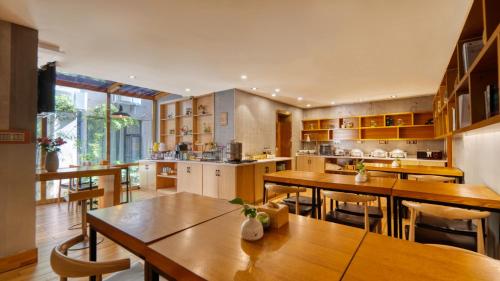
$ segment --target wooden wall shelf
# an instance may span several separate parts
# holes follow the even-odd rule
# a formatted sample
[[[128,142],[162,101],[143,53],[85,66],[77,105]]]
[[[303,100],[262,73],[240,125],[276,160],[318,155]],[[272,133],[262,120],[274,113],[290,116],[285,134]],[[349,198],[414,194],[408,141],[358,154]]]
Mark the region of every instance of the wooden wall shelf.
[[[498,115],[488,115],[486,105],[485,92],[488,86],[496,85],[497,93],[500,80],[499,70],[500,58],[500,0],[475,0],[468,15],[459,39],[453,52],[448,66],[434,99],[435,137],[443,138],[494,124],[500,122]],[[483,47],[467,68],[464,62],[464,43],[473,40],[482,40]],[[499,112],[500,106],[489,109]]]
[[[409,112],[403,113],[392,113],[376,115],[323,119],[311,119],[303,120],[302,141],[313,141],[326,142],[336,140],[427,140],[434,139],[434,124],[425,124],[434,117],[432,112],[413,113]]]
[[[215,125],[214,114],[214,94],[209,94],[188,99],[184,99],[160,104],[160,142],[165,143],[168,150],[174,150],[177,143],[183,142],[190,144],[190,150],[197,151],[196,148],[202,147],[206,144],[214,141],[214,129]],[[185,134],[181,129],[186,128],[192,132]],[[205,108],[203,113],[198,110],[200,105]],[[205,128],[209,128],[210,132],[205,132]]]

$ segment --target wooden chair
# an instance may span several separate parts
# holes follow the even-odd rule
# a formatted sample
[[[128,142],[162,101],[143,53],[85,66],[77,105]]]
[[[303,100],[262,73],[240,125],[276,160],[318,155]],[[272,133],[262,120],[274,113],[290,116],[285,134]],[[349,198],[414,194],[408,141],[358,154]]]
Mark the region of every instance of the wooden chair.
[[[419,239],[416,229],[420,226],[417,221],[418,214],[423,214],[434,217],[443,218],[449,220],[466,220],[471,221],[476,227],[475,233],[476,251],[481,254],[485,253],[484,231],[483,228],[482,219],[487,218],[490,214],[489,212],[470,210],[459,208],[442,206],[430,204],[413,202],[407,201],[403,201],[402,204],[410,209],[410,223],[408,236],[408,240],[426,243],[437,244],[443,244],[472,250],[471,247],[464,247],[460,241],[451,235],[466,235],[466,233],[461,233],[460,231],[452,232],[453,229],[442,229],[438,226],[434,226],[431,230],[435,235],[429,239]],[[444,235],[445,240],[434,233],[439,230],[449,235]]]
[[[373,218],[369,216],[368,209],[368,202],[373,202],[377,200],[376,196],[360,195],[356,194],[332,191],[328,191],[322,190],[321,193],[325,203],[327,199],[331,199],[337,201],[352,203],[360,203],[364,210],[363,217],[347,213],[341,212],[334,210],[327,213],[326,208],[326,204],[322,204],[322,219],[333,222],[351,226],[365,229],[367,231],[372,231],[376,230],[379,234],[381,231],[381,218]]]
[[[301,204],[300,199],[300,193],[306,192],[306,188],[302,187],[290,186],[286,186],[274,184],[269,184],[269,183],[265,185],[266,195],[266,201],[269,197],[269,193],[274,193],[275,195],[288,194],[295,193],[297,200],[295,200],[293,204],[289,202],[283,201],[282,203],[289,207],[289,212],[305,216],[309,215],[312,211],[312,206],[304,205],[306,204]],[[262,202],[265,203],[267,202]]]
[[[69,278],[87,277],[96,276],[97,281],[101,281],[104,274],[119,272],[106,279],[107,281],[122,280],[120,281],[144,280],[144,270],[142,264],[136,262],[131,268],[130,263],[130,259],[124,259],[102,262],[96,262],[82,261],[77,259],[71,258],[67,256],[68,249],[85,240],[84,235],[79,235],[53,248],[50,259],[50,263],[53,270],[59,276],[61,281],[65,281]]]
[[[408,175],[408,180],[424,181],[433,182],[453,183],[455,183],[456,179],[452,177],[441,176],[433,175]]]

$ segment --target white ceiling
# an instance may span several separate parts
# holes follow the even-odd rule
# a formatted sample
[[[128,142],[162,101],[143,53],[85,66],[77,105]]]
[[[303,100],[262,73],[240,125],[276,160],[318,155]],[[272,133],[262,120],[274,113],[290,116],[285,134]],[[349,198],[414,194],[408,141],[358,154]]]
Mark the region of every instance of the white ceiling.
[[[64,54],[59,57],[61,71],[87,75],[184,95],[196,95],[233,88],[251,91],[251,87],[258,87],[256,93],[304,107],[308,104],[315,106],[373,100],[387,99],[392,95],[403,97],[431,94],[436,91],[472,1],[468,0],[335,0],[314,1],[294,0],[179,0],[175,1],[161,0],[138,1],[126,0],[83,0],[79,1],[57,0],[0,0],[0,19],[10,21],[38,29],[40,40],[60,47]],[[281,89],[276,98],[270,96],[275,88]],[[249,76],[245,81],[239,77],[243,74]],[[297,97],[304,97],[303,101],[297,101]]]

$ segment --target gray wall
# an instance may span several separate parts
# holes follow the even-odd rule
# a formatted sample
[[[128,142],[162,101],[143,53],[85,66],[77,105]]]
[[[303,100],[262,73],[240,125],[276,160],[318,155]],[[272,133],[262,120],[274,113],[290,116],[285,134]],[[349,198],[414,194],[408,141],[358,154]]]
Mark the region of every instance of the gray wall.
[[[33,136],[29,144],[0,144],[0,153],[1,157],[0,168],[0,258],[13,255],[24,251],[36,248],[35,241],[35,145]],[[5,22],[0,21],[0,130],[15,129],[21,129],[28,130],[34,137],[35,130],[37,93],[36,87],[37,83],[36,79],[38,32],[34,30]]]
[[[284,104],[239,90],[236,90],[235,109],[235,125],[236,139],[243,143],[243,153],[246,154],[262,153],[264,147],[270,147],[274,152],[276,147],[276,114],[278,110],[289,111],[292,116],[292,156],[299,149],[300,143],[301,120],[303,119],[303,113],[302,109],[292,106]]]
[[[215,128],[215,142],[219,145],[224,145],[231,141],[231,140],[235,139],[235,89],[225,90],[226,91],[217,92],[214,94]],[[227,112],[228,118],[226,126],[221,126],[220,121],[220,116],[222,112]]]

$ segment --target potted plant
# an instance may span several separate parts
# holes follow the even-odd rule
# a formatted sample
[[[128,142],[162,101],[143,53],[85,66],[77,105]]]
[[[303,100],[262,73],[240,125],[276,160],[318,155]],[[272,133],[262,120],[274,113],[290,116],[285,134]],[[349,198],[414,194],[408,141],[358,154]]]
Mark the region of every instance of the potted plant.
[[[362,160],[356,164],[357,175],[356,173],[355,180],[357,182],[365,182],[368,180],[368,176],[366,173],[366,168]]]
[[[53,139],[45,137],[37,138],[37,142],[41,149],[46,152],[45,165],[45,169],[49,172],[56,172],[59,167],[59,163],[58,154],[57,154],[60,150],[60,146],[67,142],[60,137]]]
[[[241,198],[238,197],[228,202],[234,204],[243,205],[242,213],[245,215],[246,219],[241,226],[241,236],[243,240],[253,241],[258,240],[263,237],[264,232],[262,223],[256,219],[258,213],[256,208],[245,203]]]

